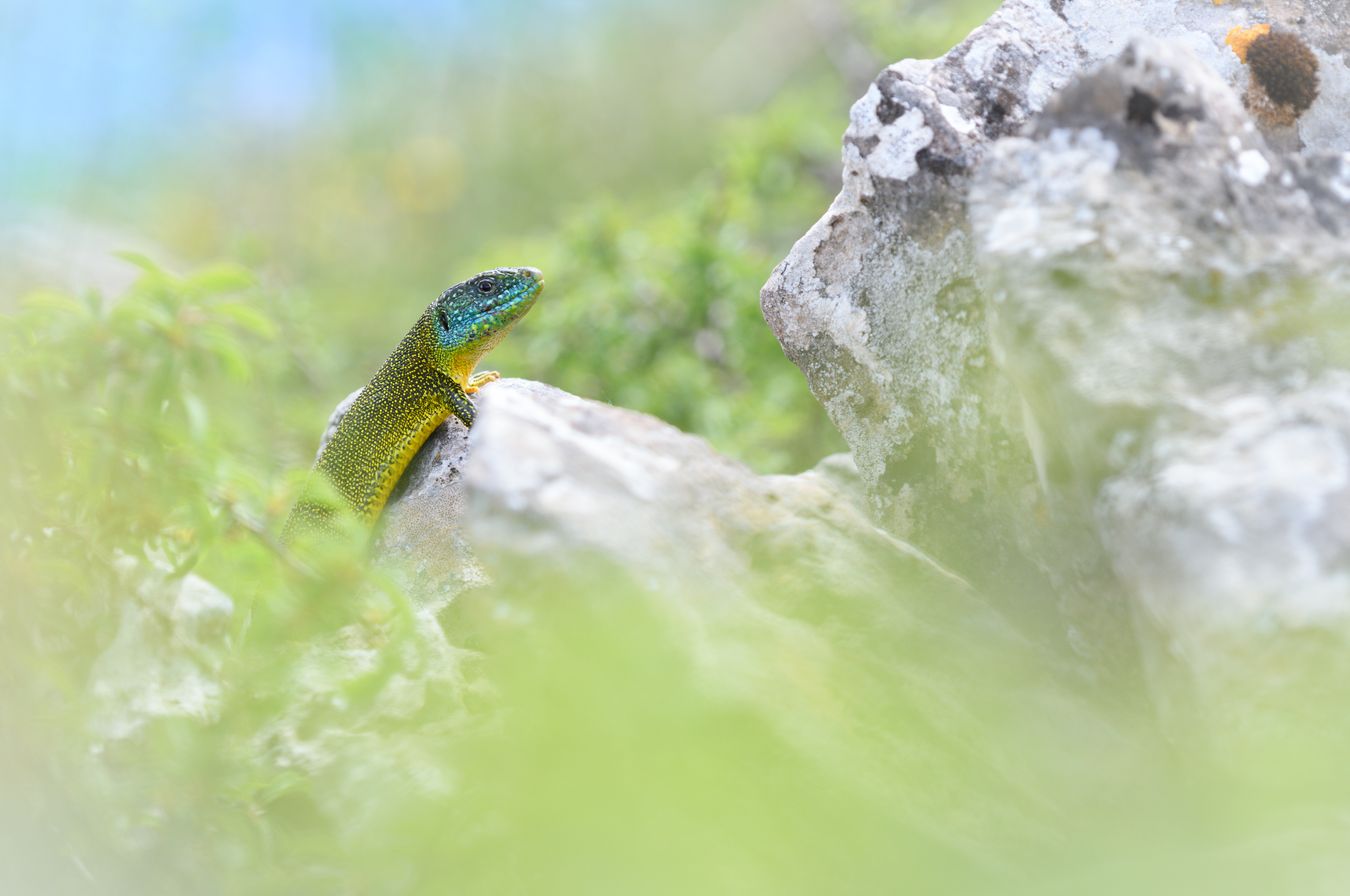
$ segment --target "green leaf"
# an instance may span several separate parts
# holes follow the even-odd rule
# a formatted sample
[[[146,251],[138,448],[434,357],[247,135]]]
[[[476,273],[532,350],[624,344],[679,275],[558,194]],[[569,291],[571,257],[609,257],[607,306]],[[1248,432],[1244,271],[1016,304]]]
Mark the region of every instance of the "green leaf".
[[[21,301],[21,305],[26,309],[55,312],[67,313],[81,317],[88,317],[88,308],[71,296],[54,291],[46,290],[40,290],[24,297]]]
[[[149,275],[159,278],[167,278],[170,276],[165,271],[147,256],[138,252],[127,250],[121,250],[112,253],[117,257],[133,265]]]
[[[220,317],[253,334],[268,340],[275,338],[278,329],[276,323],[261,310],[245,302],[223,302],[213,306],[212,310]]]
[[[236,265],[222,264],[206,268],[194,273],[185,279],[182,284],[185,291],[204,296],[212,296],[239,292],[256,286],[256,279],[249,271]]]

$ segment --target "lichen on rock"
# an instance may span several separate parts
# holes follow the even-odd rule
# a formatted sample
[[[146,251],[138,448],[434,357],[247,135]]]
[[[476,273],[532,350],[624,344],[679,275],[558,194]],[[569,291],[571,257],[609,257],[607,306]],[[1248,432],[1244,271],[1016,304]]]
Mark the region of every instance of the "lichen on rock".
[[[1314,156],[1287,157],[1266,145],[1227,84],[1182,47],[1140,39],[1114,60],[1079,78],[1052,101],[1026,136],[1002,141],[991,149],[969,195],[982,279],[992,295],[990,329],[1003,371],[1024,401],[1042,489],[1073,499],[1100,527],[1102,547],[1136,609],[1163,633],[1172,650],[1209,669],[1207,646],[1229,642],[1231,632],[1350,623],[1338,519],[1346,509],[1338,465],[1350,449],[1343,397],[1345,352],[1327,335],[1349,293],[1339,275],[1350,263],[1343,235],[1350,227],[1350,206],[1340,197],[1339,160]],[[1148,98],[1149,117],[1136,115],[1141,95]]]
[[[1350,99],[1328,29],[1300,19],[1294,4],[1230,4],[1012,0],[942,59],[890,65],[854,108],[843,148],[843,185],[833,205],[773,273],[760,296],[767,319],[854,451],[877,521],[948,563],[978,586],[1022,600],[1053,594],[1071,643],[1097,643],[1124,621],[1107,607],[1147,613],[1165,633],[1196,632],[1194,607],[1247,627],[1285,599],[1268,575],[1183,576],[1165,596],[1136,545],[1192,527],[1196,545],[1221,510],[1185,493],[1183,481],[1126,480],[1167,466],[1168,434],[1215,425],[1202,409],[1250,395],[1253,401],[1299,403],[1324,402],[1347,357],[1338,326],[1344,295],[1348,130],[1327,123]],[[1253,73],[1224,42],[1232,32],[1265,24],[1288,36],[1257,50],[1258,69],[1284,102],[1304,110],[1293,125],[1252,119],[1238,97]],[[1235,523],[1228,544],[1185,555],[1194,569],[1258,563],[1265,535]],[[1318,536],[1316,579],[1337,594],[1340,542]],[[1261,494],[1278,514],[1286,484],[1234,482],[1228,501]],[[1297,78],[1271,79],[1263,53],[1286,50],[1297,39]],[[1190,522],[1171,516],[1166,526],[1139,507],[1190,507]],[[1339,439],[1335,408],[1324,405],[1319,439]],[[1301,445],[1273,421],[1267,445]],[[1153,495],[1128,512],[1115,501],[1144,488]],[[1328,480],[1324,502],[1330,527],[1337,487]]]

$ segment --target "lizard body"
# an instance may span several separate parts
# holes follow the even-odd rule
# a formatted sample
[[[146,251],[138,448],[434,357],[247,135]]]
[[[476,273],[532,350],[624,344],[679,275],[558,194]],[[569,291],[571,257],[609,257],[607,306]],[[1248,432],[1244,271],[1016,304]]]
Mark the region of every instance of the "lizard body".
[[[495,372],[474,373],[478,363],[532,306],[544,282],[535,268],[503,268],[485,272],[450,288],[430,304],[344,414],[315,463],[312,478],[292,510],[281,533],[283,541],[292,541],[300,531],[325,528],[336,510],[314,486],[313,477],[321,477],[344,505],[369,524],[376,520],[402,474],[431,432],[452,414],[470,427],[476,413],[469,395],[500,376]]]

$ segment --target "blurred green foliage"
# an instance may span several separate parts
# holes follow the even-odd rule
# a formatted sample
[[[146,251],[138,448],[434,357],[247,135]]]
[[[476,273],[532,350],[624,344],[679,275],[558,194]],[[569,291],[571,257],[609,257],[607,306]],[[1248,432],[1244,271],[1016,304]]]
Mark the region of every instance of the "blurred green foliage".
[[[783,251],[831,198],[823,171],[833,177],[838,138],[834,128],[811,122],[811,104],[794,97],[731,129],[713,167],[662,208],[634,221],[631,211],[611,200],[590,203],[546,237],[505,241],[486,249],[470,267],[485,267],[518,259],[544,268],[549,283],[537,309],[490,360],[506,374],[546,380],[570,391],[659,416],[685,430],[707,436],[717,448],[768,472],[797,471],[844,446],[807,389],[800,373],[785,360],[758,307],[757,292]]]
[[[578,394],[648,412],[710,439],[716,447],[766,472],[800,470],[843,446],[796,369],[787,363],[758,310],[758,291],[775,263],[828,203],[837,182],[839,124],[816,114],[833,90],[790,93],[758,115],[731,124],[713,148],[713,162],[681,190],[624,201],[605,196],[579,201],[546,229],[496,237],[464,254],[438,280],[426,275],[420,292],[408,287],[411,272],[379,267],[386,284],[365,286],[365,271],[355,271],[356,282],[373,294],[352,296],[353,282],[331,282],[332,272],[316,269],[312,295],[291,298],[290,306],[312,306],[314,318],[304,329],[322,337],[294,343],[310,389],[324,410],[362,382],[416,314],[447,282],[496,265],[529,264],[543,269],[549,284],[538,306],[487,363],[505,374],[543,380]],[[444,270],[435,250],[428,246],[419,261]],[[315,415],[307,432],[296,417],[295,432],[312,440]]]
[[[304,466],[327,410],[368,377],[425,303],[450,284],[495,263],[543,267],[551,285],[540,306],[492,361],[505,374],[544,379],[570,391],[635,407],[710,438],[717,447],[766,472],[802,469],[842,444],[759,318],[756,296],[770,269],[823,210],[838,185],[839,143],[847,107],[881,66],[894,58],[940,53],[989,12],[991,0],[903,5],[859,0],[839,5],[804,2],[783,10],[765,3],[703,4],[685,11],[615,6],[586,28],[551,29],[549,15],[513,31],[505,46],[486,33],[471,51],[434,53],[354,40],[340,48],[342,105],[294,134],[209,133],[200,148],[156,167],[82,181],[79,205],[95,220],[132,223],[186,265],[229,257],[258,273],[268,314],[300,326],[279,343],[294,354],[268,381],[269,440],[284,467]],[[708,124],[743,109],[729,124]]]
[[[28,596],[9,609],[18,616],[78,599],[78,611],[58,621],[98,628],[118,596],[114,568],[118,556],[163,553],[180,574],[196,565],[201,546],[220,530],[220,493],[248,470],[249,455],[234,451],[266,429],[235,412],[243,398],[258,387],[252,381],[257,359],[271,352],[277,331],[275,322],[259,307],[253,280],[239,269],[219,267],[178,279],[142,258],[130,257],[144,271],[133,290],[114,298],[39,293],[26,298],[17,314],[0,317],[4,386],[0,401],[6,489],[3,514],[9,536],[0,549],[16,593]]]

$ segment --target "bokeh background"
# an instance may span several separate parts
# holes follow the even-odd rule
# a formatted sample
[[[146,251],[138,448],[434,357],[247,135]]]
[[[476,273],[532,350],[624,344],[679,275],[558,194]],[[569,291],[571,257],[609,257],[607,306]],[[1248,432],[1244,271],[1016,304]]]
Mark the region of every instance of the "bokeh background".
[[[0,3],[0,783],[0,893],[655,893],[990,892],[1287,891],[1303,879],[1336,879],[1339,752],[1263,730],[1235,749],[1211,750],[1207,732],[1159,731],[1138,680],[1105,682],[956,594],[904,576],[859,603],[792,591],[792,558],[766,556],[762,602],[806,622],[829,656],[762,638],[761,615],[718,629],[600,571],[566,580],[518,574],[455,602],[431,638],[399,588],[351,549],[299,570],[274,540],[332,406],[366,379],[421,309],[448,284],[499,263],[540,266],[550,283],[538,306],[493,356],[492,367],[661,417],[765,473],[803,470],[843,445],[759,315],[758,287],[835,194],[848,107],[887,62],[942,54],[992,11],[994,0],[557,0],[52,3]],[[186,632],[148,611],[187,583],[219,630]],[[1333,698],[1308,700],[1307,718],[1343,715]]]
[[[755,295],[771,267],[821,211],[838,185],[838,143],[849,105],[882,66],[898,57],[941,53],[995,4],[811,0],[667,3],[594,0],[451,2],[341,0],[287,4],[223,2],[59,2],[8,6],[0,46],[0,116],[7,123],[0,149],[0,299],[7,311],[34,289],[114,297],[140,273],[113,253],[131,250],[178,274],[226,262],[255,279],[260,307],[287,348],[257,363],[256,446],[286,467],[301,464],[329,407],[366,378],[422,306],[447,285],[492,264],[534,264],[549,275],[548,301],[493,362],[505,371],[657,414],[764,470],[800,469],[841,445],[759,320]]]

